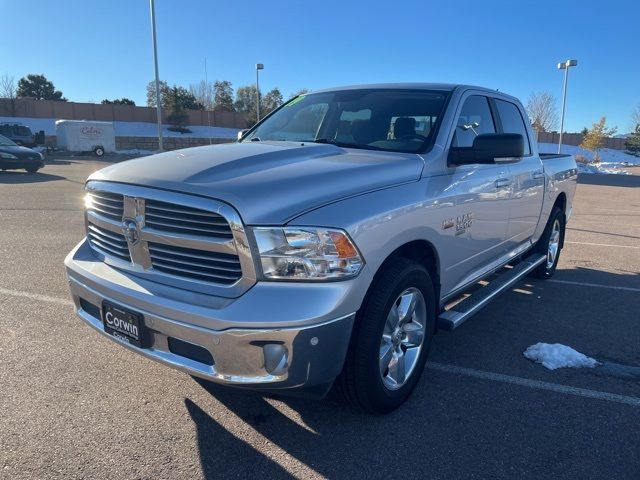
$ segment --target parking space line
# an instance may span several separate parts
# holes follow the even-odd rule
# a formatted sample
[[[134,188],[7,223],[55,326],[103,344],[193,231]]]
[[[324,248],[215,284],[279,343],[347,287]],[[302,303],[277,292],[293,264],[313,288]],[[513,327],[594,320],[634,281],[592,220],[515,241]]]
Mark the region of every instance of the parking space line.
[[[0,287],[0,294],[5,295],[28,298],[34,300],[65,305],[73,305],[73,302],[71,300],[58,297],[54,297],[45,295],[37,294],[32,292],[26,291],[13,290],[7,289]]]
[[[552,391],[558,393],[583,397],[630,405],[636,407],[640,407],[640,398],[606,392],[592,390],[536,380],[462,367],[434,362],[427,362],[427,368],[431,370],[468,376],[470,377],[522,386],[534,389]]]
[[[571,281],[555,279],[549,279],[548,282],[581,286],[600,288],[619,290],[625,291],[636,292],[640,292],[640,288],[617,286],[598,284],[583,282]]]
[[[609,244],[594,243],[584,242],[568,241],[566,239],[564,243],[573,244],[589,245],[593,246],[614,247],[619,248],[623,248],[640,249],[640,246],[619,245]]]

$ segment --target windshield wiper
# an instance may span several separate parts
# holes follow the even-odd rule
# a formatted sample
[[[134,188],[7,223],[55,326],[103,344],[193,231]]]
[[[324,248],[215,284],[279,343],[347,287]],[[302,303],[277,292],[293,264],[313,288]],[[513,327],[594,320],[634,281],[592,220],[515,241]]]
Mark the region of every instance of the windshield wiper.
[[[311,141],[312,143],[329,144],[335,145],[340,147],[349,148],[363,149],[374,150],[384,150],[382,148],[365,144],[355,144],[343,142],[338,141],[325,138],[318,138]]]

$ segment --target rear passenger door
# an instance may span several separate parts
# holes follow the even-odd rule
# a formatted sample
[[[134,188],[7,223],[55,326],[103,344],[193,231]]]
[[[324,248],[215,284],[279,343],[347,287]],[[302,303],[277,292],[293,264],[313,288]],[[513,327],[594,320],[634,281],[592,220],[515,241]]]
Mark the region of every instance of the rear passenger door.
[[[542,163],[538,155],[532,155],[531,140],[524,122],[525,115],[517,104],[498,98],[493,99],[498,118],[501,131],[505,133],[514,133],[521,134],[524,139],[524,155],[520,161],[509,164],[512,198],[509,204],[509,220],[506,239],[506,248],[511,251],[528,242],[535,232],[539,219],[543,201],[544,191],[544,175]]]

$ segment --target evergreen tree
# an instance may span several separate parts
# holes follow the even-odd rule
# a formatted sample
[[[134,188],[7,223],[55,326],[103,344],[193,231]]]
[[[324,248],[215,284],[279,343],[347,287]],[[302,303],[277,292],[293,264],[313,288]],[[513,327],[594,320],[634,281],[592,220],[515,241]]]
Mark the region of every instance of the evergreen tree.
[[[604,115],[598,122],[593,124],[584,137],[580,147],[590,151],[594,153],[594,157],[593,161],[596,163],[600,163],[600,151],[603,147],[606,138],[614,135],[617,131],[617,127],[609,128],[606,127],[606,118]]]
[[[233,90],[231,82],[225,80],[221,81],[216,80],[214,83],[214,109],[221,111],[235,111],[233,96]]]
[[[234,105],[236,111],[246,113],[247,115],[247,126],[250,127],[256,123],[257,114],[256,107],[257,103],[256,94],[256,89],[255,85],[246,86],[238,88],[236,92],[236,98]]]
[[[637,156],[640,156],[640,123],[636,125],[634,131],[630,135],[625,142],[625,148],[627,153]]]
[[[47,79],[44,75],[32,74],[28,74],[27,76],[20,79],[18,83],[17,97],[32,97],[38,100],[46,100],[67,101],[67,99],[63,97],[63,93],[55,88],[52,82]]]
[[[184,111],[184,107],[182,101],[182,92],[180,91],[180,87],[175,86],[169,90],[167,101],[169,102],[170,113],[165,120],[174,127],[183,128],[188,124],[188,115]]]
[[[108,100],[110,99],[104,99],[100,102],[103,104],[127,105],[130,105],[135,106],[135,102],[132,100],[125,97],[124,97],[120,99]]]
[[[276,87],[270,91],[261,98],[261,116],[264,117],[283,104],[283,97],[279,89]]]

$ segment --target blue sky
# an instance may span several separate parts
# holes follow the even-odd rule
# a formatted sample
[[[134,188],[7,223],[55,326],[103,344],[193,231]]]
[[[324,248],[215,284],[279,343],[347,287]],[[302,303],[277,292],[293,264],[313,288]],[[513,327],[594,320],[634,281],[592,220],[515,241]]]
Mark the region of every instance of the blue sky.
[[[204,59],[207,59],[209,79],[228,79],[237,87],[255,82],[254,63],[266,64],[261,76],[261,89],[280,88],[285,97],[303,87],[313,89],[358,83],[421,81],[470,83],[500,89],[526,101],[532,91],[550,91],[561,102],[562,74],[555,68],[558,61],[577,57],[580,66],[570,72],[566,129],[574,132],[606,115],[610,125],[617,125],[620,131],[629,131],[631,109],[640,102],[640,67],[638,45],[640,1],[465,1],[343,1],[325,0],[321,2],[270,1],[156,0],[160,77],[170,83],[186,86],[204,79]],[[3,20],[0,48],[0,75],[7,72],[18,78],[30,73],[44,73],[71,101],[92,101],[127,96],[144,105],[146,83],[153,78],[149,7],[146,0],[80,0],[48,1],[0,0],[0,16]]]

